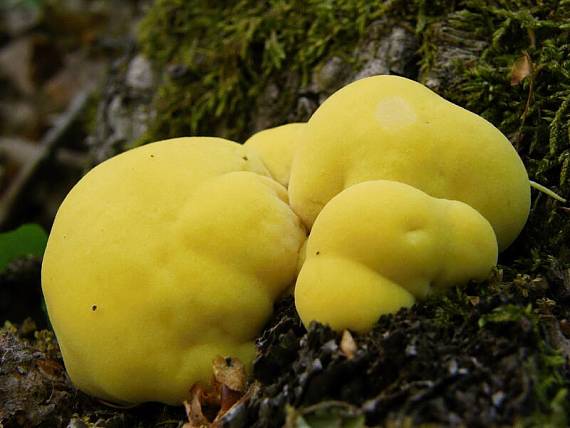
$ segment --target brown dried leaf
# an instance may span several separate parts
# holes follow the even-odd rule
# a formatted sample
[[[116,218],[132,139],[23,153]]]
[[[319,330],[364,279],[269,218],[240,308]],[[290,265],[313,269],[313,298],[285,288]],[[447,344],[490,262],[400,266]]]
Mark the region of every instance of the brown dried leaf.
[[[217,356],[213,362],[213,368],[215,380],[220,384],[226,386],[234,391],[242,392],[245,390],[246,378],[244,365],[236,358]]]
[[[207,387],[198,384],[193,386],[190,391],[190,399],[184,402],[188,421],[182,428],[188,428],[217,427],[220,423],[223,416],[235,406],[249,399],[251,392],[251,387],[248,392],[244,394],[246,387],[246,378],[244,365],[236,358],[217,356],[213,362],[213,377],[212,384]]]
[[[60,362],[52,359],[39,359],[34,362],[40,373],[47,379],[53,382],[61,382],[61,380],[65,378],[65,369]]]
[[[194,428],[209,427],[211,423],[210,422],[203,413],[202,408],[202,403],[205,397],[204,388],[200,385],[194,385],[190,391],[190,401],[184,401],[185,410],[189,421],[183,425],[183,428]]]
[[[340,344],[340,348],[343,353],[348,359],[352,359],[358,348],[356,342],[351,334],[348,330],[344,330],[342,336]]]
[[[221,415],[225,414],[231,408],[239,401],[243,394],[241,392],[235,391],[231,389],[225,385],[222,385],[221,391],[220,410],[216,419]]]
[[[527,52],[523,52],[522,56],[517,59],[513,65],[511,71],[511,85],[514,86],[518,85],[527,77],[532,73],[533,65],[529,55]]]
[[[222,393],[222,407],[219,412],[212,424],[212,428],[216,428],[223,427],[224,425],[222,418],[229,412],[233,409],[246,404],[254,394],[258,391],[259,387],[259,383],[256,382],[252,384],[244,394],[229,390],[230,389],[226,388],[227,392],[231,393],[231,396],[226,397],[226,407],[232,400],[236,399],[229,407],[225,408],[224,405],[223,390]]]

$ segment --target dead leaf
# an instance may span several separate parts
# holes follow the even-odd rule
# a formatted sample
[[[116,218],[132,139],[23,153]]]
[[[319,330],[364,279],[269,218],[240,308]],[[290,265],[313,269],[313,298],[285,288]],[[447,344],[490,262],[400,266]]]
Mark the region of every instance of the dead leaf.
[[[184,401],[188,422],[182,428],[214,428],[219,426],[224,415],[236,406],[248,400],[252,393],[252,387],[245,394],[246,386],[246,377],[244,364],[237,358],[217,356],[213,362],[213,375],[212,383],[206,387],[197,383],[190,389],[190,400]]]
[[[47,379],[53,381],[59,381],[65,377],[65,371],[62,365],[58,361],[51,359],[38,359],[35,363],[40,373]]]
[[[222,385],[225,385],[234,391],[242,392],[245,388],[246,379],[244,366],[238,359],[229,357],[225,358],[217,355],[213,362],[213,368],[215,380]]]
[[[352,359],[358,348],[356,342],[351,334],[348,330],[344,330],[342,336],[340,344],[340,348],[343,353],[348,359]]]
[[[511,71],[511,85],[514,86],[518,85],[527,77],[531,74],[533,69],[533,65],[529,55],[527,52],[523,52],[522,56],[517,59],[513,65]]]
[[[226,407],[230,402],[230,400],[236,398],[237,395],[239,395],[238,399],[233,402],[227,409],[224,406],[224,399],[222,394],[222,406],[218,414],[212,424],[212,428],[220,428],[224,426],[223,419],[226,414],[230,412],[234,409],[238,407],[246,404],[254,394],[258,391],[259,387],[259,383],[255,382],[248,389],[244,394],[234,392],[236,391],[231,391],[232,394],[238,394],[231,397],[226,397],[227,402],[225,403]]]
[[[200,385],[194,385],[189,392],[191,397],[189,401],[184,401],[185,410],[189,421],[183,425],[183,428],[195,428],[208,427],[212,424],[210,422],[203,413],[202,406],[207,396],[205,393],[204,388]]]
[[[235,403],[239,401],[242,396],[242,392],[235,391],[229,388],[226,385],[222,385],[221,393],[220,408],[220,412],[223,416],[229,409],[233,407]]]

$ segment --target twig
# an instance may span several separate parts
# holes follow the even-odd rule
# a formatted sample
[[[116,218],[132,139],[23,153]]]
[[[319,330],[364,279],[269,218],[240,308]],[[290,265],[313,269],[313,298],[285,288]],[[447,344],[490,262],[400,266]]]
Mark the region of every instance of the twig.
[[[6,155],[11,160],[20,165],[27,163],[31,159],[35,159],[44,148],[31,141],[22,139],[6,138],[0,137],[0,155]],[[54,160],[58,166],[62,166],[68,168],[78,170],[82,170],[88,165],[89,157],[85,154],[78,151],[61,147],[54,154]]]
[[[531,187],[543,193],[560,202],[565,203],[567,202],[567,200],[554,192],[546,187],[542,185],[531,180],[529,180],[530,184]]]

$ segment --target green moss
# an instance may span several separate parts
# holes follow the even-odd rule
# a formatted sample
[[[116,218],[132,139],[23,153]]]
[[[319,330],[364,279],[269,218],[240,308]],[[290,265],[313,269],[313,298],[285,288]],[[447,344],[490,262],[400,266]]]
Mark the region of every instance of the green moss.
[[[424,74],[439,66],[436,52],[445,46],[472,51],[478,60],[467,62],[456,60],[452,68],[453,80],[440,90],[442,95],[461,105],[486,117],[511,138],[523,156],[527,155],[530,174],[532,178],[567,195],[570,189],[564,187],[569,175],[568,122],[570,99],[570,46],[567,42],[570,16],[568,2],[546,0],[538,3],[521,0],[444,2],[437,0],[417,0],[411,3],[395,0],[377,4],[364,0],[294,1],[272,0],[265,2],[242,0],[221,8],[216,4],[202,0],[158,0],[141,23],[139,34],[141,48],[157,67],[169,69],[155,99],[157,114],[142,142],[183,135],[213,135],[242,140],[250,132],[255,103],[271,81],[295,81],[280,98],[284,111],[293,111],[297,91],[307,85],[312,70],[334,54],[353,61],[352,50],[366,33],[367,24],[380,17],[396,15],[416,28],[421,39],[420,64]],[[532,62],[534,72],[517,85],[511,87],[510,70],[525,51]]]
[[[402,0],[390,1],[378,6],[366,0],[293,1],[273,0],[265,2],[242,0],[223,8],[214,3],[202,0],[158,0],[140,25],[140,41],[143,51],[160,68],[170,63],[172,72],[167,76],[156,97],[157,116],[144,141],[176,136],[219,133],[219,136],[240,140],[247,136],[255,102],[270,80],[296,80],[290,92],[294,92],[308,83],[311,71],[323,59],[334,54],[347,58],[357,42],[364,34],[368,23],[395,9],[404,9]],[[293,108],[294,97],[289,97],[289,110]]]
[[[517,340],[528,347],[528,352],[521,349],[511,351],[524,361],[524,371],[525,381],[531,390],[524,392],[533,398],[528,408],[529,413],[523,418],[519,418],[517,426],[526,427],[536,426],[553,427],[569,426],[570,403],[567,399],[570,386],[567,355],[552,346],[550,336],[558,327],[558,320],[567,318],[570,314],[566,305],[561,305],[568,285],[559,279],[554,283],[547,281],[545,277],[557,276],[554,272],[562,272],[563,264],[551,257],[538,263],[533,269],[541,273],[535,275],[519,274],[512,268],[504,267],[496,271],[488,280],[481,284],[471,284],[465,288],[458,288],[442,296],[431,297],[424,305],[434,313],[433,319],[434,325],[443,328],[450,326],[476,325],[479,329],[479,337],[485,337],[489,334],[505,334],[519,330],[517,334],[513,333],[513,343]],[[519,335],[524,332],[523,339]]]
[[[569,169],[570,165],[570,47],[569,41],[570,2],[549,0],[534,2],[521,0],[489,1],[472,0],[458,3],[455,10],[443,19],[434,19],[423,34],[421,66],[424,77],[434,70],[446,79],[437,89],[444,97],[483,116],[507,135],[525,162],[530,178],[552,189],[567,199],[570,195]],[[506,256],[512,259],[519,259],[518,267],[535,265],[533,254],[553,255],[561,258],[570,265],[568,246],[570,239],[570,224],[567,213],[560,209],[560,203],[550,200],[543,195],[533,193],[533,206],[527,229]],[[446,62],[446,55],[453,56],[459,52],[462,60]],[[524,71],[528,65],[528,76]]]
[[[524,371],[532,399],[531,413],[519,421],[519,426],[534,426],[557,427],[567,426],[570,403],[567,399],[569,385],[567,356],[562,355],[561,351],[552,347],[549,339],[551,328],[557,328],[558,319],[568,316],[566,308],[557,308],[564,290],[562,284],[550,284],[542,277],[516,274],[515,278],[503,279],[501,271],[497,271],[486,285],[481,285],[476,301],[463,290],[456,290],[455,294],[443,298],[445,308],[453,307],[452,311],[457,317],[454,322],[459,325],[475,315],[481,334],[486,330],[490,332],[502,332],[511,331],[515,326],[526,333],[526,344],[532,351],[525,355]],[[550,271],[561,268],[556,262],[549,259]],[[438,308],[440,303],[436,300],[432,303]],[[553,320],[552,324],[544,323],[547,319]],[[513,275],[512,271],[506,275]]]

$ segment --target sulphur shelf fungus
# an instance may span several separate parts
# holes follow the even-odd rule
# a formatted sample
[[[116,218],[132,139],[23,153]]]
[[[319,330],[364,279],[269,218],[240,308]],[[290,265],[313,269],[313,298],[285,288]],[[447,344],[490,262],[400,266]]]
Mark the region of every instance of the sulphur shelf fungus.
[[[268,177],[268,172],[255,153],[246,147],[222,139],[197,137],[174,139],[150,144],[121,154],[94,168],[71,191],[58,211],[49,239],[42,267],[42,285],[49,315],[60,345],[66,368],[74,384],[87,393],[113,402],[130,403],[157,401],[172,404],[181,403],[194,383],[210,381],[213,358],[219,355],[236,357],[247,364],[255,354],[254,341],[271,313],[273,302],[295,279],[298,253],[306,235],[300,221],[289,207],[285,188]]]
[[[520,158],[506,137],[491,124],[481,117],[447,101],[417,82],[397,76],[375,76],[357,81],[339,90],[323,103],[312,116],[303,132],[304,137],[293,162],[289,190],[291,206],[310,228],[320,211],[333,197],[352,185],[365,181],[384,179],[409,184],[435,197],[465,202],[481,213],[493,226],[500,250],[507,248],[522,230],[528,216],[530,204],[530,187],[527,173]]]
[[[295,286],[295,303],[304,325],[316,320],[337,330],[350,329],[357,331],[368,331],[382,314],[393,313],[436,291],[475,280],[485,279],[496,264],[498,251],[495,235],[489,222],[473,208],[463,202],[434,198],[411,186],[393,181],[378,180],[357,184],[343,191],[329,201],[317,218],[306,244],[306,255]]]
[[[268,129],[258,132],[250,137],[244,144],[246,146],[256,151],[259,155],[275,180],[285,186],[289,184],[292,161],[297,150],[303,139],[302,133],[305,128],[306,124],[302,123],[291,123]]]

